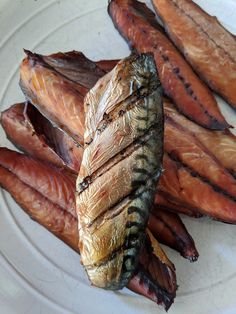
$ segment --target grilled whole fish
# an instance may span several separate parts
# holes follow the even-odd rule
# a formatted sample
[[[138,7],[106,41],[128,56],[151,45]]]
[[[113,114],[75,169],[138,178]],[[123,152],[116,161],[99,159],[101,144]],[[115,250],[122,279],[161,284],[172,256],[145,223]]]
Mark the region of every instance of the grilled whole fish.
[[[235,37],[226,30],[218,21],[216,17],[211,16],[201,9],[197,4],[190,0],[151,0],[158,16],[164,25],[166,31],[174,43],[199,75],[214,91],[220,95],[236,110],[236,42]]]
[[[161,166],[163,143],[163,117],[161,89],[157,74],[154,60],[150,54],[133,55],[119,62],[113,70],[97,82],[87,95],[85,99],[86,120],[85,125],[84,141],[87,145],[85,149],[79,175],[77,181],[77,203],[78,225],[80,241],[79,245],[83,264],[92,283],[97,286],[108,289],[120,289],[128,283],[137,266],[138,258],[144,242],[145,229],[155,193],[156,184],[161,171]]]
[[[78,232],[77,217],[75,209],[75,198],[74,194],[76,177],[72,176],[67,176],[67,180],[72,182],[66,184],[67,191],[70,190],[70,193],[60,193],[65,189],[64,176],[64,171],[56,167],[47,167],[47,175],[45,175],[45,164],[38,160],[34,160],[28,156],[23,155],[5,148],[0,148],[0,185],[9,192],[16,201],[30,217],[55,235],[76,251],[79,252],[78,244],[79,238]],[[128,284],[128,288],[162,305],[167,309],[173,301],[177,287],[174,266],[167,258],[156,241],[149,232],[149,239],[147,244],[149,248],[142,251],[139,264],[134,275]],[[69,199],[73,202],[72,206],[69,205],[68,198],[68,194],[70,195]],[[38,176],[42,171],[43,175],[39,178]],[[42,185],[46,187],[42,190]]]
[[[147,5],[135,0],[111,0],[109,4],[108,11],[112,19],[115,26],[128,42],[130,46],[136,49],[140,52],[153,52],[160,78],[165,94],[171,98],[179,111],[195,122],[209,129],[222,130],[229,126],[218,108],[217,103],[213,95],[206,85],[201,81],[164,33],[156,21],[154,13],[145,6]]]
[[[13,105],[8,109],[2,112],[0,120],[3,128],[4,129],[9,140],[21,150],[32,156],[44,161],[46,161],[61,167],[67,167],[73,172],[78,173],[80,168],[80,164],[82,160],[83,150],[82,148],[77,146],[73,140],[66,133],[55,127],[34,107],[29,103],[19,103],[14,105]]]

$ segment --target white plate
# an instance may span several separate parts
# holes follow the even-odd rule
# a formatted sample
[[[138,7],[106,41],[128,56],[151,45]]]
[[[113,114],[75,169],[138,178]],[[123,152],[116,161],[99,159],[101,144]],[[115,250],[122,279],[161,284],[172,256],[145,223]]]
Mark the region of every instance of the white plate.
[[[126,290],[117,293],[109,292],[90,287],[87,279],[80,265],[79,256],[43,228],[29,219],[6,192],[0,191],[0,231],[0,314],[74,313],[85,314],[156,313],[161,310],[155,304]],[[23,99],[18,84],[18,67],[23,55],[22,47],[46,54],[58,51],[81,50],[92,59],[119,58],[129,54],[128,46],[115,30],[106,11],[107,0],[42,0],[38,1],[26,0],[0,0],[0,109],[3,110],[13,103]],[[169,313],[174,314],[223,314],[236,313],[236,301],[235,297],[236,283],[236,227],[204,219],[198,220],[183,218],[195,241],[200,253],[199,262],[191,264],[169,249],[165,249],[169,257],[176,265],[179,287],[176,300]],[[236,33],[236,1],[198,0],[197,2],[212,14],[216,15],[232,32]],[[227,106],[222,109],[230,122],[236,124],[235,113]],[[5,137],[4,132],[0,128],[0,145],[12,147]]]

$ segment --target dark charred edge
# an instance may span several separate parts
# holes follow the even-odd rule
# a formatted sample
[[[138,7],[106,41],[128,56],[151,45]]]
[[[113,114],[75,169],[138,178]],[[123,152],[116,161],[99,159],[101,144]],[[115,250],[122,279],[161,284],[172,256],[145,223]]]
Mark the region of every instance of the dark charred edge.
[[[57,204],[55,204],[37,190],[36,190],[32,187],[26,183],[21,180],[15,173],[11,171],[7,168],[0,164],[0,168],[1,167],[17,178],[21,183],[29,188],[34,191],[34,193],[41,195],[39,196],[51,203],[55,206],[62,212],[67,214],[71,217],[77,222],[77,216],[74,215],[66,209]],[[26,209],[23,209],[28,212],[27,208],[25,208],[22,204],[18,203],[21,208],[21,206]],[[0,186],[7,191],[9,191],[8,190],[4,188],[4,187],[0,182]],[[30,214],[29,215],[32,220],[35,220]],[[9,192],[14,199],[16,201],[14,196]]]
[[[156,298],[156,304],[164,306],[165,310],[168,311],[170,307],[173,303],[176,296],[176,293],[170,293],[164,289],[160,286],[159,286],[158,282],[153,279],[151,274],[148,273],[143,266],[144,265],[139,264],[136,271],[135,270],[134,276],[138,278],[139,280],[139,285],[145,285],[148,289],[149,292],[154,294]],[[137,293],[135,290],[134,291]]]
[[[213,38],[211,38],[209,34],[203,29],[201,24],[197,23],[197,21],[192,18],[184,9],[179,7],[177,3],[174,1],[172,1],[173,5],[192,21],[193,24],[197,26],[206,37],[219,49],[223,51],[225,55],[227,55],[230,60],[234,63],[236,62],[228,52],[228,51],[225,50],[223,46],[218,45]],[[193,2],[191,2],[191,4],[193,7],[197,7],[197,10],[201,10],[202,13],[206,14],[210,17],[212,18],[212,16],[211,16],[204,11],[200,6]],[[154,5],[154,7],[157,14],[158,14],[158,12]],[[228,31],[226,32],[230,34],[230,32]],[[166,24],[163,22],[162,20],[163,24]],[[220,26],[222,25],[218,22],[220,25]]]
[[[172,215],[176,215],[178,217],[176,217],[179,221],[179,223],[186,233],[187,239],[187,241],[182,239],[177,232],[174,231],[169,224],[156,213],[155,210],[152,210],[152,214],[156,217],[156,219],[160,220],[163,224],[166,227],[176,240],[178,246],[179,252],[182,256],[190,261],[190,262],[194,262],[198,260],[199,254],[195,246],[195,245],[194,241],[192,237],[188,232],[185,226],[178,215],[179,214],[172,213]],[[157,206],[156,209],[161,208],[159,209],[164,210],[166,209],[162,207],[164,206]],[[171,247],[175,250],[176,250],[176,246]],[[167,244],[165,243],[160,240],[163,244]]]
[[[24,49],[24,51],[27,57],[30,62],[31,66],[33,67],[37,64],[52,71],[58,75],[63,78],[67,81],[74,83],[72,84],[76,84],[79,86],[83,87],[84,88],[88,88],[85,86],[81,85],[81,84],[76,82],[67,76],[60,72],[44,60],[44,56],[40,55],[41,54],[34,53],[28,50]],[[74,89],[75,92],[82,97],[84,97],[84,96],[78,89]]]
[[[158,194],[159,193],[171,203],[173,203],[173,206],[178,206],[180,209],[181,211],[181,207],[182,207],[188,210],[188,215],[186,212],[182,211],[178,212],[178,213],[186,215],[190,217],[199,218],[203,217],[205,214],[199,212],[200,209],[196,207],[191,206],[191,204],[184,202],[181,200],[164,191],[159,188],[157,190]],[[163,209],[168,210],[166,211],[176,212],[175,208],[167,207],[168,206],[161,205]],[[157,204],[159,207],[158,203]]]
[[[228,193],[228,192],[217,185],[213,183],[207,178],[201,175],[196,171],[190,167],[182,161],[173,153],[168,154],[169,158],[176,163],[178,167],[181,167],[187,170],[191,175],[192,176],[197,178],[203,182],[204,183],[208,184],[215,192],[220,194],[225,197],[234,202],[236,202],[236,197]]]
[[[193,92],[191,88],[191,84],[186,81],[185,81],[184,77],[180,74],[180,69],[173,66],[170,62],[169,57],[161,53],[162,58],[164,62],[170,64],[173,73],[183,85],[186,90],[186,93],[196,102],[197,102],[203,111],[204,115],[205,113],[211,121],[211,122],[210,126],[204,123],[197,122],[200,124],[204,127],[208,129],[215,130],[224,130],[230,127],[230,126],[226,121],[222,122],[220,122],[210,114],[198,99],[194,94],[193,96]],[[108,7],[108,13],[110,16],[113,22],[114,26],[127,43],[132,51],[136,49],[131,43],[131,42],[125,34],[120,28],[118,23],[115,19],[112,12],[112,3],[116,0],[111,0],[111,1]],[[186,114],[180,107],[175,104],[176,109],[181,113],[187,116],[190,120],[195,122],[197,120],[194,120],[191,116]],[[139,11],[139,10],[144,8],[145,6],[145,11],[148,11],[153,12],[147,8],[146,5],[135,1],[134,7],[136,6],[136,2],[137,3],[142,5],[138,7],[138,13],[143,13]],[[130,14],[125,12],[125,11],[126,10],[122,9],[125,13],[124,13],[131,21],[133,24],[132,11]],[[152,25],[157,31],[161,31],[163,35],[163,31],[160,25],[158,23],[158,28]],[[153,49],[159,48],[155,45],[153,45]],[[167,96],[170,96],[168,92],[164,90]],[[147,18],[146,21],[150,24]]]
[[[80,184],[79,182],[79,189],[78,194],[82,193],[83,191],[89,187],[89,185],[93,183],[96,179],[100,177],[106,172],[107,172],[113,167],[122,161],[130,156],[142,146],[146,145],[147,147],[148,145],[148,141],[151,137],[152,136],[151,132],[155,130],[157,128],[158,124],[154,124],[140,137],[135,140],[126,147],[121,151],[119,152],[110,159],[107,161],[106,165],[103,165],[94,172],[91,176],[87,177],[86,176]]]
[[[39,104],[38,106],[37,99],[31,92],[24,84],[22,80],[20,78],[19,85],[25,97],[27,102],[29,102],[34,106],[35,106],[38,111],[47,119],[49,120],[53,127],[57,128],[66,134],[70,136],[73,140],[76,146],[79,147],[83,148],[83,136],[78,134],[72,134],[72,133],[65,124],[63,126],[58,122],[52,121],[45,113],[43,109],[42,111]],[[79,93],[78,94],[81,96]]]
[[[202,143],[200,139],[197,138],[193,132],[185,127],[186,126],[181,125],[173,120],[172,116],[171,118],[168,114],[166,115],[165,116],[165,121],[169,123],[176,128],[182,132],[186,133],[194,138],[194,139],[203,151],[213,159],[216,164],[224,169],[228,174],[232,175],[233,178],[236,179],[236,173],[234,170],[226,168],[216,156]],[[229,130],[225,130],[225,135],[230,136],[232,136],[232,134]]]

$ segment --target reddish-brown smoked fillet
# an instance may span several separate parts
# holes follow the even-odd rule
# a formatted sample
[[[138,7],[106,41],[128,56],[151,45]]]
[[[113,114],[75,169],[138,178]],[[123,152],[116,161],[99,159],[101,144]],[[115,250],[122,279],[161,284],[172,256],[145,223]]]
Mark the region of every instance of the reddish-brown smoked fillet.
[[[40,110],[41,113],[54,123],[61,129],[70,135],[79,144],[83,145],[84,112],[83,105],[83,99],[87,89],[80,85],[75,83],[59,73],[55,69],[45,62],[42,56],[28,52],[27,51],[27,57],[22,62],[20,68],[20,85],[27,99]]]
[[[0,186],[8,191],[29,216],[47,229],[63,241],[73,249],[78,252],[78,234],[77,217],[75,213],[75,204],[70,208],[66,203],[68,199],[67,193],[57,193],[55,190],[55,185],[53,181],[55,169],[48,169],[49,175],[45,176],[45,165],[41,162],[32,160],[31,158],[9,150],[4,148],[0,148],[0,156],[4,156],[0,161]],[[128,288],[135,292],[145,296],[157,303],[163,305],[167,310],[172,303],[176,289],[176,279],[173,265],[168,260],[162,251],[155,252],[155,242],[152,238],[152,246],[150,246],[148,254],[144,252],[135,275],[128,284]],[[64,182],[60,179],[62,174],[58,169],[56,190],[61,192],[64,188]],[[75,180],[71,178],[71,184],[68,185],[68,189],[75,185]],[[41,171],[43,175],[40,180],[36,177],[37,173],[40,175]],[[14,158],[14,165],[8,158]],[[48,189],[42,187],[43,183]],[[31,177],[32,182],[28,183]],[[72,201],[75,202],[74,196]],[[23,168],[19,169],[23,164]]]
[[[227,195],[221,190],[205,180],[203,178],[193,171],[179,162],[174,161],[165,153],[163,162],[163,166],[165,170],[165,175],[162,175],[158,186],[161,191],[169,193],[170,195],[191,206],[197,208],[197,211],[204,215],[209,216],[217,220],[230,223],[236,223],[236,203],[235,199],[228,195]]]
[[[46,161],[61,167],[67,167],[76,173],[79,171],[82,158],[83,150],[82,148],[77,146],[73,140],[64,132],[54,126],[34,107],[29,103],[27,104],[23,103],[19,103],[12,106],[1,114],[1,122],[3,129],[4,129],[9,140],[19,148],[28,154],[36,157],[41,160]]]
[[[74,201],[75,182],[76,176],[69,174],[63,170],[55,167],[36,160],[31,157],[13,151],[6,148],[0,147],[0,165],[11,172],[19,178],[23,182],[28,186],[34,189],[53,203],[65,209],[69,212],[75,217],[75,199]]]
[[[162,208],[158,206],[155,206],[152,211],[149,221],[149,227],[152,231],[153,235],[157,237],[160,242],[180,252],[182,256],[188,259],[192,262],[197,260],[199,255],[196,248],[193,240],[191,236],[188,232],[186,228],[178,215],[174,213],[171,213]]]
[[[109,5],[108,10],[115,26],[119,31],[127,40],[133,48],[135,48],[140,52],[153,52],[163,88],[166,94],[173,100],[179,111],[202,126],[211,129],[221,130],[227,128],[228,126],[217,105],[215,98],[207,87],[196,75],[184,59],[165,35],[156,22],[154,13],[143,4],[135,0],[112,0]]]
[[[216,17],[211,16],[201,9],[197,4],[190,0],[151,0],[156,10],[157,14],[163,23],[166,31],[174,43],[184,55],[187,60],[204,81],[217,93],[221,95],[236,110],[236,42],[235,37],[224,28],[218,21]]]
[[[187,133],[191,132],[194,137],[201,142],[214,157],[236,178],[236,137],[228,131],[216,131],[212,132],[194,123],[182,115],[180,115],[169,101],[164,101],[164,107],[165,117],[170,118],[176,123],[183,127]]]

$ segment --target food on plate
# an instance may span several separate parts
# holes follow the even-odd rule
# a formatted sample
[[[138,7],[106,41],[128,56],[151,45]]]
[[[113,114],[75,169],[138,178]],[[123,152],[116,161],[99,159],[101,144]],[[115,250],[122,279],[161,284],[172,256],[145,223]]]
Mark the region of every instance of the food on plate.
[[[29,101],[39,109],[39,111],[61,129],[67,133],[79,144],[83,145],[83,131],[84,121],[83,98],[84,93],[88,90],[81,85],[75,83],[61,74],[47,63],[44,60],[42,56],[27,51],[27,57],[22,62],[20,68],[20,86],[26,97]]]
[[[169,212],[155,205],[150,216],[148,225],[154,236],[158,238],[159,242],[164,244],[180,252],[182,256],[188,259],[192,262],[197,260],[199,256],[198,252],[196,248],[193,240],[180,218],[177,214]]]
[[[164,25],[166,31],[173,42],[184,55],[186,59],[203,80],[217,93],[223,97],[236,110],[236,42],[235,37],[224,28],[219,22],[216,17],[210,15],[200,8],[197,4],[190,0],[151,0],[158,16]]]
[[[213,95],[206,85],[200,80],[174,46],[166,36],[156,21],[154,13],[142,3],[135,0],[111,0],[109,4],[108,11],[112,19],[115,26],[129,43],[131,47],[136,49],[140,52],[153,52],[160,78],[165,94],[171,98],[178,109],[182,113],[192,120],[209,129],[222,130],[228,127],[228,125],[218,108],[217,103]]]
[[[202,214],[224,222],[232,223],[236,223],[236,203],[235,198],[221,190],[216,186],[193,171],[187,166],[178,161],[172,159],[171,156],[165,153],[163,161],[163,167],[165,170],[165,175],[162,175],[157,188],[161,191],[166,192],[174,198],[183,202],[190,206],[196,207],[197,211]]]
[[[40,161],[5,148],[0,148],[0,185],[10,193],[16,201],[32,219],[36,221],[55,235],[76,251],[79,252],[78,244],[79,238],[78,232],[77,217],[75,209],[75,196],[74,194],[76,178],[70,174],[67,178],[66,192],[61,192],[65,190],[64,171],[56,167],[49,166]],[[147,297],[155,302],[168,308],[173,301],[177,287],[174,266],[167,258],[149,231],[148,234],[148,247],[142,251],[139,263],[134,275],[126,286],[133,291]],[[47,169],[47,175],[44,174]],[[72,181],[68,184],[68,180]]]
[[[86,145],[77,182],[77,212],[78,216],[79,244],[81,259],[91,282],[98,287],[115,290],[123,288],[127,283],[135,271],[138,262],[138,258],[143,246],[145,237],[145,231],[156,188],[156,184],[161,172],[161,165],[163,149],[163,121],[162,92],[154,60],[151,54],[134,54],[118,63],[114,69],[99,80],[86,96],[84,101],[86,114],[84,140]]]
[[[9,140],[21,150],[44,161],[47,161],[60,167],[67,167],[76,173],[79,172],[83,152],[83,148],[77,146],[72,138],[58,128],[52,125],[52,123],[47,119],[33,106],[29,103],[19,103],[12,106],[1,114],[1,122],[3,129],[4,129]]]

